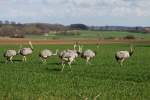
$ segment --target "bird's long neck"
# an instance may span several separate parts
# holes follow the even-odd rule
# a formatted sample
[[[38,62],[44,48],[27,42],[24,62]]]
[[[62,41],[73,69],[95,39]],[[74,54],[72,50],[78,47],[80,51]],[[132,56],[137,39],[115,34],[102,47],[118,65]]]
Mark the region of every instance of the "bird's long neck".
[[[76,50],[76,46],[78,45],[74,44],[73,48],[74,46],[74,50]]]
[[[21,51],[21,50],[20,48],[17,52],[17,55],[19,55]]]
[[[129,55],[132,56],[133,54],[133,50],[132,52],[130,51],[129,50]]]
[[[31,44],[30,47],[33,51],[34,49],[34,48]]]
[[[129,55],[132,56],[133,54],[133,48],[131,47],[129,51]]]
[[[78,55],[82,55],[82,48],[79,44],[78,52],[77,50]]]
[[[53,54],[51,55],[55,55],[54,56],[58,54],[58,50],[55,50],[57,51]]]
[[[30,40],[29,44],[31,49],[34,50],[34,48]]]
[[[22,48],[22,44],[21,43],[17,52],[17,54],[20,54]]]

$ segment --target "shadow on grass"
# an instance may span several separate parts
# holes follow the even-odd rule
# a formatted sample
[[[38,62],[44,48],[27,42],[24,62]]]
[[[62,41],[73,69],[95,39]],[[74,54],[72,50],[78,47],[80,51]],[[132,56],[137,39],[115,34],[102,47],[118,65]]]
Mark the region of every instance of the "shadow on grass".
[[[149,48],[150,46],[150,45],[136,45],[136,47],[142,47],[147,48],[145,47]]]
[[[5,64],[7,62],[3,61],[0,61],[1,64]]]
[[[22,62],[22,60],[11,60],[14,62],[9,61],[5,62],[7,61],[0,61],[1,64],[13,63],[18,62]]]
[[[46,65],[58,65],[58,66],[62,66],[61,62],[50,62],[48,63],[49,62],[45,63]],[[71,65],[80,65],[76,63],[72,63]],[[66,66],[70,66],[67,63],[65,63]],[[44,63],[43,63],[44,64]]]
[[[62,70],[59,68],[46,68],[45,70],[49,72],[60,72]]]
[[[22,62],[22,60],[13,60],[13,62]]]
[[[53,62],[49,62],[51,63],[47,63],[45,64],[52,65],[61,65],[61,63]]]

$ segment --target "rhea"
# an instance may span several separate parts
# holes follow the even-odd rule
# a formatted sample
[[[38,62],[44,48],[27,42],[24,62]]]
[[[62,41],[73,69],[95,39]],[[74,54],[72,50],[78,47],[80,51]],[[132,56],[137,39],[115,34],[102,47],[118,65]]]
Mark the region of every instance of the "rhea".
[[[80,43],[76,42],[75,42],[73,46],[73,49],[67,49],[67,52],[70,52],[77,54],[77,56],[75,57],[79,57],[78,56],[77,52],[78,54],[79,50],[77,50],[77,46],[80,46],[78,44]]]
[[[14,62],[12,60],[14,56],[18,55],[17,54],[16,50],[6,50],[4,54],[5,59],[6,57],[6,62],[9,61]]]
[[[39,55],[39,56],[44,64],[45,62],[46,64],[47,59],[51,56],[53,56],[57,55],[58,51],[58,48],[54,54],[51,50],[47,49],[45,49],[41,51]]]
[[[115,55],[115,57],[118,63],[119,61],[120,63],[121,67],[122,66],[124,61],[130,57],[131,57],[134,51],[133,52],[133,48],[134,47],[130,46],[130,50],[128,51],[117,51]]]
[[[34,49],[32,44],[30,40],[29,42],[29,45],[30,47],[21,48],[19,51],[19,54],[23,56],[22,61],[26,61],[26,56],[31,55]]]
[[[73,49],[68,49],[61,52],[60,51],[59,57],[62,58],[66,52],[72,54],[74,54],[75,58],[77,58],[79,54],[80,50],[79,47],[77,51],[78,42],[77,44],[77,42],[73,45]]]
[[[59,53],[59,57],[61,58],[62,69],[60,70],[63,71],[66,63],[69,65],[69,66],[71,70],[71,65],[73,61],[74,63],[76,57],[77,59],[78,56],[78,51],[80,50],[76,50],[76,44],[74,44],[74,49],[73,50],[71,49],[65,50]]]
[[[91,64],[90,61],[90,60],[96,56],[96,52],[90,49],[88,49],[84,51],[82,51],[82,47],[80,45],[79,47],[79,51],[81,52],[79,52],[81,56],[81,58],[82,58],[86,60],[86,64]]]
[[[62,63],[61,61],[62,67],[61,71],[63,71],[64,67],[65,67],[65,63],[67,63],[69,66],[71,70],[71,65],[73,61],[74,61],[77,56],[77,53],[68,51],[63,51],[59,54],[59,58],[60,56]]]

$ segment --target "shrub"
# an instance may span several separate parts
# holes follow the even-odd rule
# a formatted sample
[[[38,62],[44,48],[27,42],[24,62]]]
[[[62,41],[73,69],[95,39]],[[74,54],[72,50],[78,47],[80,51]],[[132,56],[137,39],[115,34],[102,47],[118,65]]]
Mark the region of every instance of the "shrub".
[[[123,38],[125,39],[136,39],[136,37],[132,35],[128,35]]]
[[[114,39],[116,38],[111,36],[109,37],[103,38],[106,39]]]

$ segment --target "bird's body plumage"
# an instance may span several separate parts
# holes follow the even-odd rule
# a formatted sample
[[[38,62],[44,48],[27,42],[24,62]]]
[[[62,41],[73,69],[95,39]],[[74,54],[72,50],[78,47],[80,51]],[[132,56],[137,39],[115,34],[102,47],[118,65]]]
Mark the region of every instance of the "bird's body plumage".
[[[16,51],[17,50],[8,50],[4,53],[4,57],[8,57],[15,56],[17,54]]]
[[[19,50],[19,54],[23,56],[23,59],[21,60],[26,61],[26,56],[31,55],[34,49],[33,50],[33,46],[30,40],[29,43],[30,47],[26,47],[22,48]]]
[[[57,49],[55,54],[54,55],[52,51],[48,49],[45,49],[41,51],[39,55],[41,59],[43,62],[44,63],[47,61],[45,60],[49,58],[48,57],[55,55],[57,55],[58,50]]]
[[[85,51],[84,50],[83,55],[84,57],[88,57],[92,58],[96,55],[95,54],[92,50],[89,49]]]
[[[67,50],[67,55],[70,55],[76,57],[74,58],[78,57],[78,54],[76,50]]]
[[[124,60],[125,60],[129,58],[131,55],[132,57],[133,51],[133,50],[132,46],[131,46],[129,51],[117,51],[115,55],[116,60],[119,62],[120,60],[120,64],[122,67]]]
[[[32,54],[33,50],[30,48],[24,48],[20,49],[20,54],[24,56],[26,56]]]
[[[85,59],[86,59],[86,63],[88,64],[90,59],[93,59],[91,58],[95,57],[96,53],[95,55],[95,52],[89,49],[87,50],[85,50],[85,51],[81,53],[81,57]]]
[[[52,51],[47,49],[45,49],[40,52],[40,57],[44,58],[48,58],[48,57],[52,56]]]
[[[68,64],[71,70],[71,65],[74,60],[75,60],[76,56],[77,55],[73,52],[67,51],[63,51],[61,54],[60,59],[61,57],[62,62],[62,66],[63,66],[61,71],[63,71],[64,67],[65,67],[65,63],[69,63]]]
[[[76,58],[77,56],[77,54],[73,52],[67,51],[69,52],[65,52],[63,55],[63,58]]]
[[[16,50],[7,50],[6,52],[5,50],[4,57],[7,58],[7,62],[8,60],[12,62],[12,58],[17,55],[17,54]]]
[[[119,60],[123,59],[126,59],[130,57],[130,55],[128,51],[118,51],[116,54],[117,59],[121,59]]]
[[[62,71],[63,71],[65,64],[65,63],[69,63],[68,64],[70,67],[71,70],[71,65],[74,60],[75,62],[75,58],[79,57],[78,56],[77,50],[73,49],[75,50],[67,49],[69,50],[65,50],[59,53],[59,57],[61,58],[63,69],[62,67]]]

